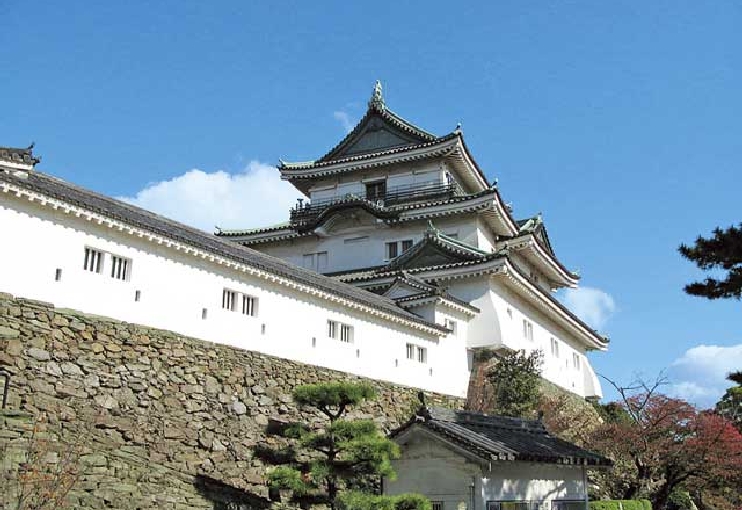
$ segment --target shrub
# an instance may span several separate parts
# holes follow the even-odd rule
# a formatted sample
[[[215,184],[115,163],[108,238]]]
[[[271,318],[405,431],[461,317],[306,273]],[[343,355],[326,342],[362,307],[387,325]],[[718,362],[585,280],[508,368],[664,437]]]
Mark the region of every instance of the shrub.
[[[601,500],[599,501],[593,501],[589,502],[590,510],[652,510],[651,502],[647,500]]]

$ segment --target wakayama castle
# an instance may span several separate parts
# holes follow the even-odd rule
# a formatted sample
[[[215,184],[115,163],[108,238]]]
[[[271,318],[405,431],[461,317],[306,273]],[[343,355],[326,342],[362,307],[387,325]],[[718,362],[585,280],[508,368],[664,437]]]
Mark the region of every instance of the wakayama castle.
[[[579,278],[556,257],[541,216],[517,217],[469,152],[460,128],[438,137],[389,110],[377,81],[364,116],[346,137],[320,158],[307,162],[279,162],[279,174],[305,196],[290,209],[286,223],[260,228],[207,233],[42,173],[32,149],[0,148],[0,219],[7,244],[0,252],[0,291],[89,313],[174,331],[180,334],[367,377],[455,396],[466,396],[475,349],[543,351],[542,377],[584,398],[600,398],[601,386],[586,355],[591,350],[605,351],[609,342],[553,297],[558,288],[577,286]]]

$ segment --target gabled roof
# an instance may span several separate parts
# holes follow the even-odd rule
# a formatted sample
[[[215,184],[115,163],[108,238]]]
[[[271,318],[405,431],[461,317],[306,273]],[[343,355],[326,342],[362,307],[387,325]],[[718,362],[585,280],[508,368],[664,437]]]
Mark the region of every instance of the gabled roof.
[[[472,157],[464,141],[460,127],[445,136],[438,137],[416,126],[388,109],[383,99],[380,82],[377,82],[366,113],[352,131],[338,144],[326,154],[317,160],[295,163],[280,161],[278,167],[281,173],[282,179],[290,181],[301,191],[307,195],[307,180],[346,172],[402,162],[416,161],[438,157],[450,157],[456,172],[460,172],[463,181],[475,192],[490,187],[487,179]]]
[[[385,147],[393,147],[403,145],[414,145],[435,140],[436,136],[411,123],[387,108],[383,98],[381,82],[377,81],[372,95],[368,103],[367,112],[350,133],[326,154],[316,161],[321,162],[342,159],[344,156],[366,152],[374,152]],[[375,134],[382,132],[382,136]]]
[[[413,418],[400,428],[392,432],[391,437],[396,441],[403,444],[408,436],[419,427],[431,433],[447,443],[451,443],[486,462],[499,461],[527,461],[568,465],[582,465],[598,467],[609,467],[613,465],[612,461],[596,453],[588,451],[549,434],[540,421],[489,415],[474,412],[432,407],[421,407]]]
[[[491,256],[491,254],[445,235],[433,226],[429,221],[427,230],[422,240],[400,255],[389,262],[388,270],[408,269],[476,260]]]
[[[393,300],[343,283],[254,250],[185,225],[116,199],[79,187],[57,178],[35,171],[5,171],[0,168],[0,199],[5,199],[3,192],[14,192],[19,196],[26,195],[29,199],[73,212],[74,207],[87,211],[80,214],[99,215],[109,222],[120,222],[131,229],[139,229],[149,235],[160,236],[175,244],[183,244],[190,250],[199,250],[211,257],[222,257],[232,264],[236,263],[269,273],[272,277],[285,279],[293,283],[346,300],[354,306],[359,305],[362,309],[379,311],[385,316],[424,328],[430,333],[434,331],[446,333],[446,328],[429,322],[397,306]]]

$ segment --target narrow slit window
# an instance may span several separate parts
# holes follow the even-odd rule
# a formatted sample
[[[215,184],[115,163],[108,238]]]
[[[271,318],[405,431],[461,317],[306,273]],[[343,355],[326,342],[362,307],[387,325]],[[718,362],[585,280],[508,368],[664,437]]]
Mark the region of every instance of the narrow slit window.
[[[141,300],[141,292],[140,290],[136,290],[135,293],[135,301],[138,302]]]
[[[57,268],[55,272],[55,281],[57,282],[61,281],[62,277],[62,269],[58,268]]]
[[[533,329],[533,323],[526,319],[523,319],[523,334],[526,339],[532,342],[534,340]]]
[[[415,348],[414,344],[408,343],[406,345],[406,358],[409,359],[414,359],[415,357]]]
[[[207,318],[208,311],[207,308],[202,308],[202,312],[201,314],[202,320],[206,320]]]

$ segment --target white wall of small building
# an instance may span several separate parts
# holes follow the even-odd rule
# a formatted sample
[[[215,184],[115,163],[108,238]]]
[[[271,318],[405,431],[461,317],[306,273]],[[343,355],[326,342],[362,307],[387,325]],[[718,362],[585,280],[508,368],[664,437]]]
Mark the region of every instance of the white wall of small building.
[[[549,510],[552,501],[559,500],[581,501],[585,499],[585,488],[581,467],[531,462],[502,461],[490,464],[475,460],[471,455],[443,443],[426,432],[416,433],[403,445],[401,458],[391,462],[397,475],[396,480],[384,480],[384,493],[393,495],[414,492],[423,494],[432,501],[444,502],[444,510],[456,510],[460,503],[465,503],[468,509],[473,491],[475,510],[486,510],[486,501],[537,501],[543,510]]]
[[[467,382],[460,376],[467,371],[466,356],[450,356],[460,339],[443,338],[269,281],[106,226],[7,194],[0,194],[0,223],[3,227],[4,245],[0,252],[0,291],[116,319],[174,331],[181,334],[370,377],[452,395],[465,396]],[[222,310],[222,292],[224,288],[258,298],[258,311],[255,317],[241,314],[239,297],[236,311]],[[406,363],[406,343],[422,344],[429,350],[426,367],[412,369]],[[101,274],[83,270],[85,246],[105,252],[105,263]],[[327,336],[327,320],[353,325],[353,343],[345,343]],[[110,277],[111,254],[131,259],[130,274],[126,282]],[[61,271],[61,281],[54,281],[57,269]],[[206,320],[201,317],[206,308]],[[134,300],[138,290],[140,299]]]

